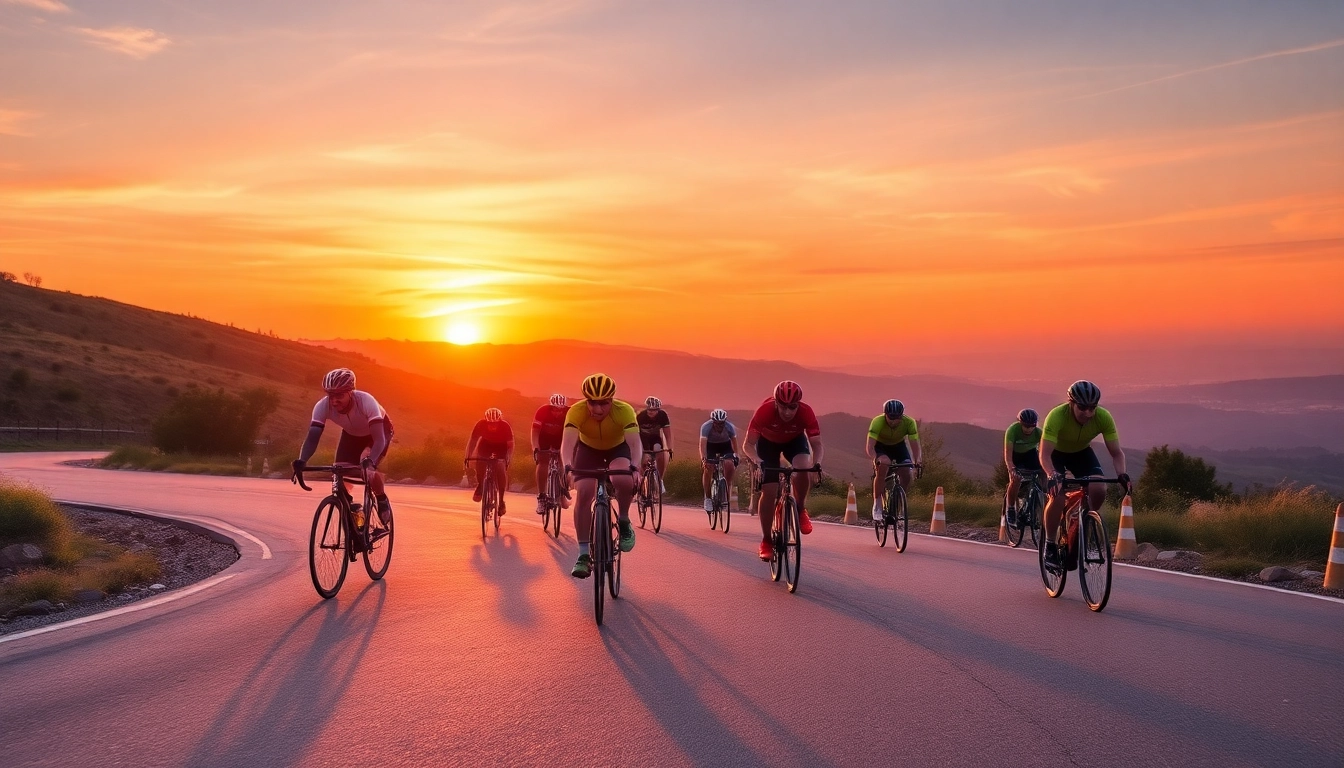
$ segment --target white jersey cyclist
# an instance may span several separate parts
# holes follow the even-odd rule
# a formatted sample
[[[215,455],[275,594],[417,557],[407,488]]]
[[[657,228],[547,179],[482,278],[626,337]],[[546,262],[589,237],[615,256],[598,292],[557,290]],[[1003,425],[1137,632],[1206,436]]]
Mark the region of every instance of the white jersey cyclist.
[[[373,422],[387,419],[387,412],[370,393],[356,390],[351,393],[352,403],[348,411],[342,413],[332,405],[330,396],[324,397],[316,403],[312,416],[311,426],[324,426],[328,420],[340,427],[345,433],[358,437],[365,437],[372,434]]]

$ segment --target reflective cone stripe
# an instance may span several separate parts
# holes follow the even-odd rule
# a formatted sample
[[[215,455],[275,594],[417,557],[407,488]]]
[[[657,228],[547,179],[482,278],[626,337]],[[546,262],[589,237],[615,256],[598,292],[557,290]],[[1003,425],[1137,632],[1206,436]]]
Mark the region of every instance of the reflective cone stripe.
[[[1337,507],[1331,548],[1326,567],[1323,586],[1328,589],[1344,589],[1344,502]]]
[[[998,541],[1005,544],[1008,540],[1007,534],[1006,511],[1001,514],[1001,522],[999,532]]]
[[[1117,536],[1114,555],[1118,559],[1123,559],[1135,557],[1137,546],[1133,524],[1133,513],[1131,497],[1127,495],[1123,498],[1121,514]]]
[[[857,501],[853,482],[849,486],[844,518],[844,524],[858,524],[858,518]]]
[[[932,521],[930,528],[930,533],[935,534],[941,534],[946,532],[946,524],[944,500],[944,491],[941,486],[936,489]]]

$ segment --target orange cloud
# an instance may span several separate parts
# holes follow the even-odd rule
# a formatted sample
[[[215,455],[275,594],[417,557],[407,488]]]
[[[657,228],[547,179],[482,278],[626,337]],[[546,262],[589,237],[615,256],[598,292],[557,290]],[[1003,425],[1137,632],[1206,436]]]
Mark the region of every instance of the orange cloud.
[[[78,32],[100,47],[138,59],[144,59],[161,51],[171,43],[170,39],[152,29],[129,27],[112,27],[103,29],[79,28]]]
[[[51,13],[70,13],[70,8],[57,0],[0,0],[2,3],[13,5],[23,6]]]

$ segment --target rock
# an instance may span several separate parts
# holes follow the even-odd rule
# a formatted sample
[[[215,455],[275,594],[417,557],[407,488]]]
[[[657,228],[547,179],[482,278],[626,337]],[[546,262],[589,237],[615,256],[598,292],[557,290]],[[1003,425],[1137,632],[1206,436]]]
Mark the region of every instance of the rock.
[[[441,481],[435,476],[431,475],[427,476],[423,482],[424,485],[440,485]]]
[[[53,612],[54,608],[53,604],[49,600],[42,599],[27,604],[12,612],[12,616],[38,616],[47,615]]]
[[[1160,552],[1159,548],[1152,544],[1146,542],[1137,545],[1134,556],[1135,561],[1156,561]]]
[[[1274,582],[1289,581],[1298,579],[1299,575],[1295,572],[1287,568],[1278,566],[1273,566],[1263,569],[1259,574],[1259,580],[1266,582]]]
[[[519,482],[511,483],[509,487],[510,492],[517,493],[523,491],[523,484]]]
[[[155,583],[150,585],[149,589],[153,591],[161,591],[167,589],[166,585],[159,583]]]
[[[72,600],[77,604],[86,604],[100,602],[104,599],[104,595],[100,590],[94,589],[82,589],[75,592]]]
[[[411,477],[407,477],[400,480],[396,481],[398,484],[409,485],[414,485],[418,484],[418,481]]]
[[[1182,550],[1172,550],[1170,551],[1162,551],[1157,554],[1156,559],[1161,561],[1165,561],[1177,559],[1200,559],[1204,556],[1197,552]]]
[[[6,546],[0,552],[0,565],[15,566],[33,565],[41,562],[44,558],[44,554],[40,547],[32,544],[24,543]]]
[[[1323,580],[1324,572],[1312,570],[1302,570],[1298,572],[1301,578],[1319,580]]]

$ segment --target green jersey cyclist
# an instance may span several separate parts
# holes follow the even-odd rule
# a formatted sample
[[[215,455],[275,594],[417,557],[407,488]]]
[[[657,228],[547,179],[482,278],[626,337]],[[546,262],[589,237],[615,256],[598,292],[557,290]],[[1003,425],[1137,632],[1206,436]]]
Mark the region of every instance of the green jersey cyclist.
[[[920,463],[922,459],[922,449],[919,441],[917,422],[905,412],[904,404],[900,400],[892,399],[884,402],[883,411],[871,421],[865,445],[865,453],[873,461],[874,471],[872,485],[874,497],[872,515],[874,520],[880,520],[884,514],[883,499],[887,469],[891,463]],[[915,471],[910,468],[899,468],[897,472],[898,483],[908,492]]]

